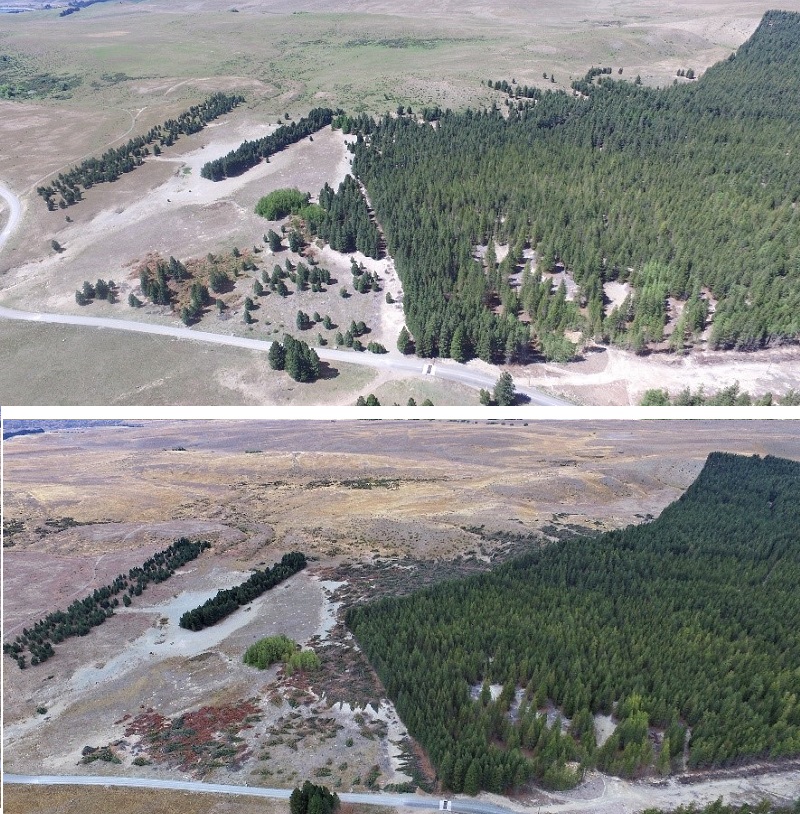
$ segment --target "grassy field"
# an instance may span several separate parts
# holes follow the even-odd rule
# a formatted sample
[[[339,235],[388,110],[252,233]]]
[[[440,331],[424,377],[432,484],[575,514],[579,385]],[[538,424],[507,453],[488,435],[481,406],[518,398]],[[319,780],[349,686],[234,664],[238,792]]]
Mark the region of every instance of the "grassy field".
[[[169,339],[104,331],[99,345],[97,331],[66,326],[0,322],[0,342],[4,349],[0,370],[0,403],[4,405],[62,404],[73,405],[100,403],[125,404],[205,404],[211,405],[260,404],[354,404],[357,396],[371,388],[375,373],[367,368],[337,364],[338,375],[312,384],[298,384],[283,373],[278,374],[270,369],[265,355],[250,351],[174,341]],[[42,364],[42,348],[47,348],[47,364]],[[108,393],[117,393],[115,401],[108,401]]]

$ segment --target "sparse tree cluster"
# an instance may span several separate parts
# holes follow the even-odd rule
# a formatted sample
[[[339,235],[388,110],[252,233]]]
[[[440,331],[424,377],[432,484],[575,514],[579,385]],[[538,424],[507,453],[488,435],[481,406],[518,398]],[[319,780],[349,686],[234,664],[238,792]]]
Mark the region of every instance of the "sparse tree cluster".
[[[295,788],[290,797],[290,814],[334,814],[341,805],[337,794],[333,793],[326,787],[313,784],[306,780],[301,788]]]
[[[102,279],[98,279],[94,285],[84,280],[82,288],[75,291],[75,298],[78,305],[86,305],[90,303],[95,299],[105,300],[112,304],[118,301],[118,289],[115,282],[111,280],[106,281]]]
[[[351,272],[353,276],[353,289],[359,293],[363,293],[377,292],[381,290],[379,279],[377,274],[366,269],[363,265],[356,262],[354,258],[351,258]]]
[[[514,83],[510,83],[506,80],[487,80],[487,87],[504,92],[511,97],[538,100],[544,95],[542,94],[552,92],[548,90],[543,92],[535,86],[521,85]]]
[[[169,278],[178,281],[185,279],[186,275],[186,268],[176,261],[168,263],[158,258],[154,264],[148,263],[143,265],[140,269],[140,285],[143,295],[155,304],[164,305],[171,305],[173,301],[173,293],[168,284]]]
[[[295,381],[307,383],[316,381],[320,374],[319,355],[305,341],[296,339],[289,334],[285,334],[283,343],[274,341],[270,347],[268,357],[271,368],[277,370],[285,370]]]

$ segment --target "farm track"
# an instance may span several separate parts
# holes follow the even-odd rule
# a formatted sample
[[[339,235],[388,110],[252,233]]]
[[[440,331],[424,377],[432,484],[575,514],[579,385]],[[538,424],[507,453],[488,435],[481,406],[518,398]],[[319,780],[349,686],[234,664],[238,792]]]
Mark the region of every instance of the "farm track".
[[[20,224],[22,212],[21,202],[18,196],[7,186],[0,181],[0,196],[6,201],[10,208],[10,213],[8,221],[0,233],[0,253],[5,244],[16,230]]]

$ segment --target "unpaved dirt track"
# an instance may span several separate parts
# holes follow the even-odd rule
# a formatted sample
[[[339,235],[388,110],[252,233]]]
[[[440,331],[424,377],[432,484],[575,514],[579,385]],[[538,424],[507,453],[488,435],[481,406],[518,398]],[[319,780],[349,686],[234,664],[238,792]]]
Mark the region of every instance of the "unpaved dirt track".
[[[268,351],[272,343],[267,341],[194,330],[186,328],[99,317],[18,311],[0,306],[0,318],[45,323],[64,324],[153,334],[263,351]],[[417,359],[399,359],[368,353],[358,353],[322,348],[316,348],[320,359],[383,369],[388,369],[421,376],[429,375],[460,383],[476,389],[492,389],[497,378],[450,364],[446,367],[435,365],[433,360]],[[539,406],[566,406],[570,403],[531,387],[518,388],[517,392],[529,398],[531,404]]]
[[[8,204],[10,208],[10,213],[8,221],[0,233],[0,253],[5,244],[17,228],[20,222],[22,211],[20,199],[4,183],[0,182],[0,195]]]

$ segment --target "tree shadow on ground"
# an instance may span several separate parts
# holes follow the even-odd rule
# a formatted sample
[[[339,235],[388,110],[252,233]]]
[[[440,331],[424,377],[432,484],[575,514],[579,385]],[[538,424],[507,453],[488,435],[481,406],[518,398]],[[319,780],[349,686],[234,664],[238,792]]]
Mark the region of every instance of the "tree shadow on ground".
[[[336,378],[340,375],[338,369],[323,361],[320,361],[319,368],[320,369],[319,376],[319,380],[331,380]]]

